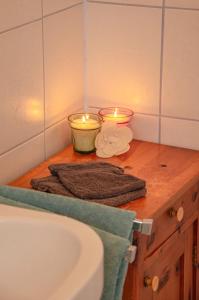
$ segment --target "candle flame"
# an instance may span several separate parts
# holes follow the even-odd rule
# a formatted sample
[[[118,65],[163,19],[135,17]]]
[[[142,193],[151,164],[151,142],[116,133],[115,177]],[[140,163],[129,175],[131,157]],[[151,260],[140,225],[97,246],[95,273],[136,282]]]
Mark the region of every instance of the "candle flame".
[[[114,115],[114,117],[117,117],[118,109],[119,108],[115,108]]]
[[[82,122],[85,123],[86,122],[86,118],[83,114],[82,118]]]
[[[87,113],[85,116],[86,120],[90,119],[89,118],[89,115]]]

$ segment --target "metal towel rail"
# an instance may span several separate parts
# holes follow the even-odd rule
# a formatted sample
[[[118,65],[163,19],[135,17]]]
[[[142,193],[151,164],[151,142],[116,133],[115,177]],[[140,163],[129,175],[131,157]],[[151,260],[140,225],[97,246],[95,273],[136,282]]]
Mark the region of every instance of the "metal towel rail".
[[[136,231],[140,232],[145,235],[151,235],[152,228],[153,224],[153,219],[141,219],[143,220],[138,219],[134,219],[133,224],[133,230]]]
[[[153,219],[134,219],[133,224],[133,231],[137,231],[141,233],[142,234],[147,235],[151,235],[153,223]],[[137,251],[137,247],[136,245],[133,245],[129,246],[126,257],[126,259],[129,263],[133,263],[135,260]]]

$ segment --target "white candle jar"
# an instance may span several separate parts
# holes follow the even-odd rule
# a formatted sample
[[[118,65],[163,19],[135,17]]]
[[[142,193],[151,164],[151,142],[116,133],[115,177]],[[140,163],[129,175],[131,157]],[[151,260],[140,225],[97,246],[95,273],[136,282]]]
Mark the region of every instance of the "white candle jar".
[[[71,129],[72,136],[72,140],[74,151],[84,154],[87,154],[95,151],[95,141],[96,137],[100,130],[102,122],[102,118],[99,115],[90,113],[84,114],[86,113],[76,113],[78,114],[73,114],[68,117],[68,119]]]

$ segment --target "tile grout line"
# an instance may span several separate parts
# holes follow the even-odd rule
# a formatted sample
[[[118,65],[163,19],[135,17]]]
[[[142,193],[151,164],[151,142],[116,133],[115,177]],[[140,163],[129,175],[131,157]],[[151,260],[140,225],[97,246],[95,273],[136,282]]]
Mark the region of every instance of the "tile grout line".
[[[155,114],[156,113],[146,113],[138,111],[134,111],[135,114],[143,115],[148,116],[157,117],[161,116],[159,117],[166,118],[179,120],[190,121],[195,122],[199,122],[199,119],[189,118],[184,117],[172,116],[164,114],[159,115],[159,113]],[[98,110],[102,108],[103,107],[95,106],[89,106],[88,108],[94,109]]]
[[[67,116],[63,117],[57,121],[48,126],[47,125],[45,129],[47,130],[51,128],[52,127],[53,127],[58,124],[64,121],[65,120],[67,120]],[[82,111],[82,107],[83,106],[79,107],[72,112],[72,113],[76,113],[77,112]]]
[[[12,147],[11,147],[5,151],[1,153],[0,154],[0,158],[5,155],[8,154],[17,148],[18,148],[23,145],[38,137],[42,134],[43,134],[43,129],[42,131],[21,142]]]
[[[149,8],[162,8],[162,5],[145,5],[139,4],[127,3],[123,3],[110,1],[106,1],[92,0],[93,1],[88,0],[89,3],[107,4],[113,5],[124,6],[140,7]]]
[[[42,131],[34,135],[20,143],[12,147],[5,151],[0,154],[0,158],[5,155],[17,148],[24,145],[25,144],[38,137],[39,136],[44,133],[43,130]],[[182,120],[186,121],[199,122],[199,120],[195,119],[191,119],[176,117],[165,115],[161,115],[161,117],[170,118],[168,119]],[[51,128],[64,121],[66,119],[65,117],[47,127],[45,130],[47,130]],[[135,112],[135,114],[143,115],[148,116],[157,117],[160,115],[156,114],[144,113],[139,112]],[[98,109],[102,107],[91,107],[89,108],[93,108]]]
[[[82,1],[75,4],[62,9],[51,13],[39,18],[20,24],[4,30],[0,31],[0,35],[23,27],[27,25],[29,25],[42,20],[42,18],[46,18],[60,13],[77,6],[81,5],[83,3]],[[162,6],[148,5],[144,5],[125,3],[119,3],[104,1],[92,0],[94,1],[88,1],[89,3],[108,4],[112,5],[129,6],[136,7],[153,8],[157,8],[161,9],[162,7]],[[164,6],[165,9],[181,10],[194,11],[199,11],[199,8],[191,8],[185,7],[187,8],[181,7],[176,7],[168,6]],[[84,1],[86,0],[82,0]]]
[[[164,7],[166,9],[183,10],[199,11],[199,8],[180,7],[176,6],[166,6],[165,4],[159,5],[152,5],[142,4],[126,3],[110,1],[91,0],[90,0],[87,1],[90,3],[107,4],[115,5],[126,6],[138,7],[151,8],[160,8]],[[163,0],[163,4],[165,1]]]
[[[162,106],[162,97],[163,79],[163,67],[164,45],[164,41],[165,23],[165,0],[163,0],[162,12],[162,16],[161,33],[161,45],[160,62],[160,79],[159,96],[159,124],[158,139],[160,145],[161,143],[161,134],[162,130],[161,125]]]
[[[83,0],[83,106],[85,113],[88,109],[88,22],[88,9],[87,0]]]
[[[53,127],[67,119],[67,117],[63,117],[63,118],[58,121],[57,121],[50,125],[46,127],[46,131],[47,130]]]
[[[199,122],[199,119],[190,118],[180,117],[176,116],[178,117],[172,116],[161,114],[162,119],[163,118],[167,118],[179,120],[190,121],[195,122]]]
[[[177,10],[181,10],[194,11],[199,11],[199,8],[195,8],[183,7],[165,6],[165,9]]]
[[[16,148],[17,148],[24,145],[25,144],[35,138],[36,138],[42,134],[44,134],[44,131],[43,130],[34,135],[21,142],[14,146],[1,153],[0,152],[0,157],[7,154],[8,153]],[[65,118],[67,117],[64,117],[59,120],[53,123],[47,127],[45,128],[45,132],[46,131],[51,128],[57,125],[67,119]],[[78,109],[73,112],[82,111],[82,107],[79,107]]]
[[[65,11],[77,6],[82,5],[84,0],[80,1],[76,3],[62,9],[60,9],[54,12],[47,14],[43,15],[43,17],[44,19],[48,17],[52,16]]]
[[[42,50],[43,70],[43,125],[44,143],[44,159],[46,160],[47,155],[46,154],[46,97],[45,80],[46,79],[45,72],[45,57],[44,40],[44,27],[43,10],[43,0],[41,0],[42,18]]]
[[[14,30],[22,28],[28,25],[30,25],[37,22],[42,20],[42,16],[41,18],[39,18],[32,20],[28,22],[22,23],[24,24],[17,25],[15,26],[2,31],[0,31],[0,35],[2,35]]]
[[[41,20],[51,16],[55,15],[68,10],[72,8],[77,6],[82,5],[83,1],[79,2],[75,4],[62,9],[46,15],[44,16],[43,17],[43,13],[42,11],[42,16],[39,18],[34,19],[30,21],[17,25],[4,30],[0,31],[0,35],[3,34],[5,34],[11,31],[25,27],[25,26],[33,24],[39,21],[43,21]]]
[[[44,130],[40,131],[40,132],[21,142],[12,147],[1,153],[0,154],[0,159],[1,157],[1,156],[5,155],[19,147],[24,145],[25,144],[38,137],[42,134],[44,134]],[[51,128],[64,121],[66,119],[65,117],[60,120],[54,123],[46,128],[45,127],[45,131]]]

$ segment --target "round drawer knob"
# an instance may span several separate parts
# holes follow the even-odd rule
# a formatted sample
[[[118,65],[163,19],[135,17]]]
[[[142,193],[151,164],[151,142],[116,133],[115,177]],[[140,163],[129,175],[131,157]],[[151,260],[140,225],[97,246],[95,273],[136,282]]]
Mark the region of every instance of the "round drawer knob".
[[[158,290],[159,286],[159,277],[157,276],[152,277],[154,278],[146,277],[144,279],[144,283],[145,287],[151,287],[154,292],[156,292]]]
[[[184,211],[183,207],[180,207],[177,211],[176,217],[177,217],[178,222],[181,222],[183,219],[184,215]]]
[[[183,220],[184,214],[184,210],[182,206],[177,209],[179,210],[175,210],[174,208],[171,208],[169,211],[169,216],[172,217],[176,217],[178,222],[181,222]]]

